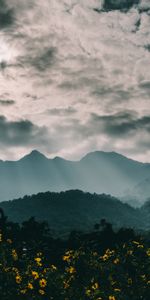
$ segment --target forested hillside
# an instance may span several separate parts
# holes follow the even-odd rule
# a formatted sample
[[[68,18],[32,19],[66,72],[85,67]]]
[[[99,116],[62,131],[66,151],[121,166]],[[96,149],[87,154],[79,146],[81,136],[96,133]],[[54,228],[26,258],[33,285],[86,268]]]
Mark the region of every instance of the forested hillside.
[[[52,192],[40,193],[36,195],[26,196],[24,198],[6,202],[2,202],[1,205],[9,219],[20,223],[34,216],[39,220],[48,221],[50,227],[53,232],[61,235],[68,233],[72,230],[91,230],[96,222],[97,223],[104,218],[113,224],[116,228],[124,226],[139,229],[145,229],[149,228],[149,220],[147,213],[146,205],[140,209],[135,209],[127,204],[123,203],[116,198],[105,194],[100,195],[87,193],[77,190],[72,190],[64,192],[56,193]]]

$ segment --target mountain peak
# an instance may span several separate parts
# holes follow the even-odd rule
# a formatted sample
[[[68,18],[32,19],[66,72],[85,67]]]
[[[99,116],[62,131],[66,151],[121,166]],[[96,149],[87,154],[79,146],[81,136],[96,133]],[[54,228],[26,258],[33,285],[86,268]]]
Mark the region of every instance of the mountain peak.
[[[89,159],[104,159],[108,161],[109,160],[121,162],[120,161],[128,162],[127,161],[133,164],[145,165],[144,163],[137,161],[133,159],[127,157],[122,154],[119,153],[114,151],[107,152],[105,151],[94,151],[92,152],[91,152],[85,155],[81,160],[81,161],[84,160],[82,161]]]
[[[95,152],[91,152],[84,156],[82,159],[92,158],[96,157],[95,158],[101,157],[105,158],[103,157],[116,158],[123,158],[127,159],[126,157],[116,152],[112,152],[98,151],[93,151]]]
[[[47,159],[46,156],[37,150],[32,150],[30,153],[23,157],[20,161],[33,160],[42,160],[40,159],[44,160],[42,159]]]
[[[29,155],[36,156],[40,156],[38,155],[42,156],[40,155],[44,156],[42,153],[35,149],[31,151]]]

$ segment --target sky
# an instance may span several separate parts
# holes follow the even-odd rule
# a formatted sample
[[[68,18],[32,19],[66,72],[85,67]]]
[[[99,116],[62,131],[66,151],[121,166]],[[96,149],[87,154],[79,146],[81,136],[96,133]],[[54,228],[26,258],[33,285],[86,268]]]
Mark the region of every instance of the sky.
[[[114,151],[143,162],[150,162],[150,0],[55,0],[0,0],[0,158],[4,160],[17,160],[35,148],[49,157],[61,156],[67,159],[75,160],[94,150]]]

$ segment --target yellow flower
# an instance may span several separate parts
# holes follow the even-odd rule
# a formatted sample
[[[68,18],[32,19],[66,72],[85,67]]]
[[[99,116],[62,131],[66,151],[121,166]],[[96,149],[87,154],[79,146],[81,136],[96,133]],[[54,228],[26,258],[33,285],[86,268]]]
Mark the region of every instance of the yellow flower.
[[[118,288],[115,288],[114,291],[116,292],[120,292],[122,290]]]
[[[44,279],[41,279],[39,282],[40,287],[44,287],[42,288],[46,287],[47,283],[48,282]]]
[[[39,294],[44,295],[45,293],[45,291],[40,289],[39,292]]]
[[[141,275],[141,278],[144,280],[146,280],[146,275]]]
[[[28,289],[33,290],[33,286],[32,283],[28,283]]]
[[[15,279],[17,284],[20,284],[22,280],[21,276],[19,275],[17,275]]]
[[[147,255],[150,256],[150,248],[148,248],[148,250],[146,252]]]
[[[109,256],[106,254],[105,254],[101,257],[103,261],[105,261],[109,259]]]
[[[63,257],[63,261],[70,261],[70,255],[64,255]]]
[[[110,256],[114,254],[116,252],[113,250],[107,249],[106,251],[106,255],[107,254]]]
[[[42,262],[41,264],[42,259],[39,257],[37,257],[34,259],[38,266],[42,266]]]
[[[14,249],[12,249],[12,256],[15,261],[18,260],[18,256],[16,250]]]
[[[71,267],[67,268],[67,272],[71,274],[75,273],[76,271],[74,267],[70,266]]]
[[[89,289],[88,288],[85,292],[86,295],[89,296],[91,295],[91,290]]]
[[[36,257],[42,256],[42,252],[38,252],[36,255],[38,256]]]
[[[11,239],[7,239],[7,243],[12,244],[12,240]]]
[[[131,285],[132,285],[132,278],[128,278],[128,284]]]
[[[140,244],[136,247],[140,248],[144,248],[144,245]]]
[[[117,258],[113,261],[114,263],[115,264],[119,264],[120,260]]]
[[[34,279],[38,279],[39,277],[39,276],[38,272],[34,271],[32,271],[32,277],[33,275]]]
[[[36,257],[34,260],[37,262],[41,262],[41,258],[40,257]]]
[[[13,267],[12,270],[14,272],[17,274],[19,273],[19,270],[17,268]]]
[[[65,261],[69,262],[73,256],[73,252],[74,251],[71,250],[67,251],[63,257],[62,256],[63,261]]]
[[[97,252],[93,252],[93,256],[97,256],[99,254]]]
[[[92,285],[92,289],[96,290],[97,289],[99,288],[99,284],[97,282]]]
[[[0,232],[0,242],[2,242],[2,234]]]
[[[43,271],[44,274],[46,274],[48,270],[48,268],[44,268]]]
[[[21,295],[22,294],[26,294],[27,290],[25,289],[21,289],[23,290],[20,290]]]
[[[57,267],[55,265],[51,265],[51,269],[55,271],[56,269],[57,271]]]
[[[133,244],[138,245],[139,245],[139,242],[135,241],[132,241]]]
[[[64,286],[64,290],[65,289],[69,288],[69,283],[67,281],[63,281]]]
[[[116,300],[115,296],[109,296],[109,300]]]

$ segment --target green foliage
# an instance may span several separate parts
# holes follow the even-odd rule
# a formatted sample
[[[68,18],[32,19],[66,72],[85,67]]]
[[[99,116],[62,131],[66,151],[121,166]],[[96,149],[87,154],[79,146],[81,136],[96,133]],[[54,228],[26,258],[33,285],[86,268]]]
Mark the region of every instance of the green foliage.
[[[135,234],[133,230],[123,228],[118,231],[114,232],[112,225],[103,219],[100,223],[95,226],[95,231],[84,234],[77,232],[72,232],[68,240],[60,240],[52,238],[46,222],[39,223],[33,218],[25,222],[20,226],[9,222],[3,218],[0,225],[1,230],[0,237],[0,299],[7,300],[35,300],[49,299],[56,300],[123,300],[149,300],[150,272],[150,254],[149,241]]]
[[[131,9],[132,5],[133,7],[134,5],[139,3],[139,0],[105,0],[104,3],[103,9],[104,7],[104,9],[109,11],[110,10],[118,10],[129,11],[127,10]]]
[[[149,228],[149,219],[145,210],[135,209],[127,204],[123,203],[116,198],[105,194],[100,195],[87,193],[77,190],[71,190],[66,192],[56,193],[52,192],[40,193],[36,195],[26,196],[24,198],[1,203],[1,205],[10,220],[21,223],[29,219],[30,217],[35,216],[37,220],[42,221],[44,220],[48,222],[53,233],[61,236],[68,235],[71,230],[87,231],[92,230],[94,224],[100,221],[100,219],[105,218],[117,228],[122,227],[130,227],[140,229]]]

